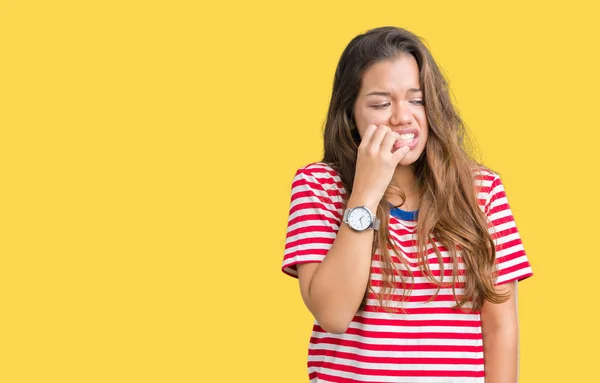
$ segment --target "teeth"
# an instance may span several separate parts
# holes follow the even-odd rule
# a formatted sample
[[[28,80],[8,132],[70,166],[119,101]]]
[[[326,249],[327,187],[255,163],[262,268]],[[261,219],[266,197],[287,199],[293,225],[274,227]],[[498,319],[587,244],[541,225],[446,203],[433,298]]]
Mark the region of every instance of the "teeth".
[[[414,138],[414,134],[410,133],[406,134],[400,134],[400,140],[405,141],[412,141]]]

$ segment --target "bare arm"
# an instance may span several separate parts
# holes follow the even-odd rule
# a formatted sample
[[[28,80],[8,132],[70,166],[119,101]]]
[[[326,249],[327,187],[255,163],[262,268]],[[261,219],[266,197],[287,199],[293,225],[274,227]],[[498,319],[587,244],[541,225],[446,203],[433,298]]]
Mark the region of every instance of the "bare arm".
[[[372,230],[355,232],[342,222],[338,233],[324,260],[320,263],[310,263],[297,266],[301,292],[304,302],[319,324],[327,331],[333,333],[344,333],[355,315],[364,295],[370,274],[371,254],[374,234]],[[366,130],[359,146],[356,170],[352,194],[349,198],[347,207],[365,206],[374,213],[392,178],[395,168],[408,151],[408,147],[393,149],[400,137],[388,127],[370,125]]]
[[[320,325],[327,331],[333,333],[344,333],[356,313],[364,295],[370,273],[371,253],[374,233],[372,229],[362,232],[355,232],[346,225],[342,223],[335,240],[325,259],[320,263],[310,263],[297,266],[301,293],[305,304]],[[349,207],[364,205],[360,203],[348,202]],[[374,206],[366,206],[374,213]]]
[[[517,282],[513,281],[497,287],[500,292],[510,292],[508,300],[500,304],[494,304],[486,301],[482,307],[481,314],[485,370],[485,383],[516,383],[518,378],[519,341],[517,306]]]

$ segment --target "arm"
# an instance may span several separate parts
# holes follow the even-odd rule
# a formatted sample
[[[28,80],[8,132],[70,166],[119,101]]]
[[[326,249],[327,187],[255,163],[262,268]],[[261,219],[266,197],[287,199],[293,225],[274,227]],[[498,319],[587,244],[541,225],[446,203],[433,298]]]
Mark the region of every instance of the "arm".
[[[305,304],[317,321],[326,331],[334,333],[344,333],[355,315],[362,301],[369,280],[374,230],[355,232],[342,222],[334,241],[325,258],[318,264],[305,264],[297,266],[301,292]],[[370,125],[363,135],[359,148],[353,188],[347,204],[349,208],[364,205],[374,214],[391,180],[397,165],[410,149],[405,146],[395,151],[391,151],[399,138],[398,134],[391,131],[390,127]]]
[[[374,232],[370,230],[358,233],[353,231],[347,225],[342,223],[332,246],[324,260],[320,263],[305,263],[297,266],[301,293],[304,302],[322,328],[331,333],[344,333],[357,311],[362,301],[369,278],[371,261],[371,254]],[[351,198],[347,206],[352,207],[365,204],[355,201]],[[375,212],[376,205],[372,206],[366,205],[369,210]]]
[[[497,286],[500,293],[508,292],[510,294],[508,300],[499,304],[494,304],[487,301],[483,304],[481,311],[482,330],[484,354],[485,372],[485,383],[516,383],[518,378],[518,369],[519,349],[518,340],[519,336],[518,329],[517,300],[517,281],[513,281],[508,283]]]

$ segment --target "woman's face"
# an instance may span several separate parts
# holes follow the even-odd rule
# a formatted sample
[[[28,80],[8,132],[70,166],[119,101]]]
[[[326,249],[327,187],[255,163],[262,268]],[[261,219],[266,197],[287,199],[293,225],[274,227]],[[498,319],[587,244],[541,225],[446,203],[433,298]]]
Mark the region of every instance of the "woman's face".
[[[399,165],[411,165],[416,161],[424,150],[428,134],[428,125],[425,111],[423,95],[420,85],[418,64],[412,55],[403,54],[395,59],[383,61],[372,65],[364,72],[359,93],[354,105],[354,117],[361,138],[365,130],[371,124],[388,126],[394,131],[402,135],[402,142],[409,146],[410,151],[402,160]]]

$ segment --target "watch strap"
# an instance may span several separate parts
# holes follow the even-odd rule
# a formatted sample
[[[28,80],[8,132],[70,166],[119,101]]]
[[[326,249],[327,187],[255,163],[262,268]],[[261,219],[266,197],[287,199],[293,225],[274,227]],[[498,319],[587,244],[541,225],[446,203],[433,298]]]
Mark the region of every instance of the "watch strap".
[[[371,228],[376,231],[379,230],[380,226],[381,223],[379,218],[376,217],[378,216],[372,215],[373,219],[372,221]]]

